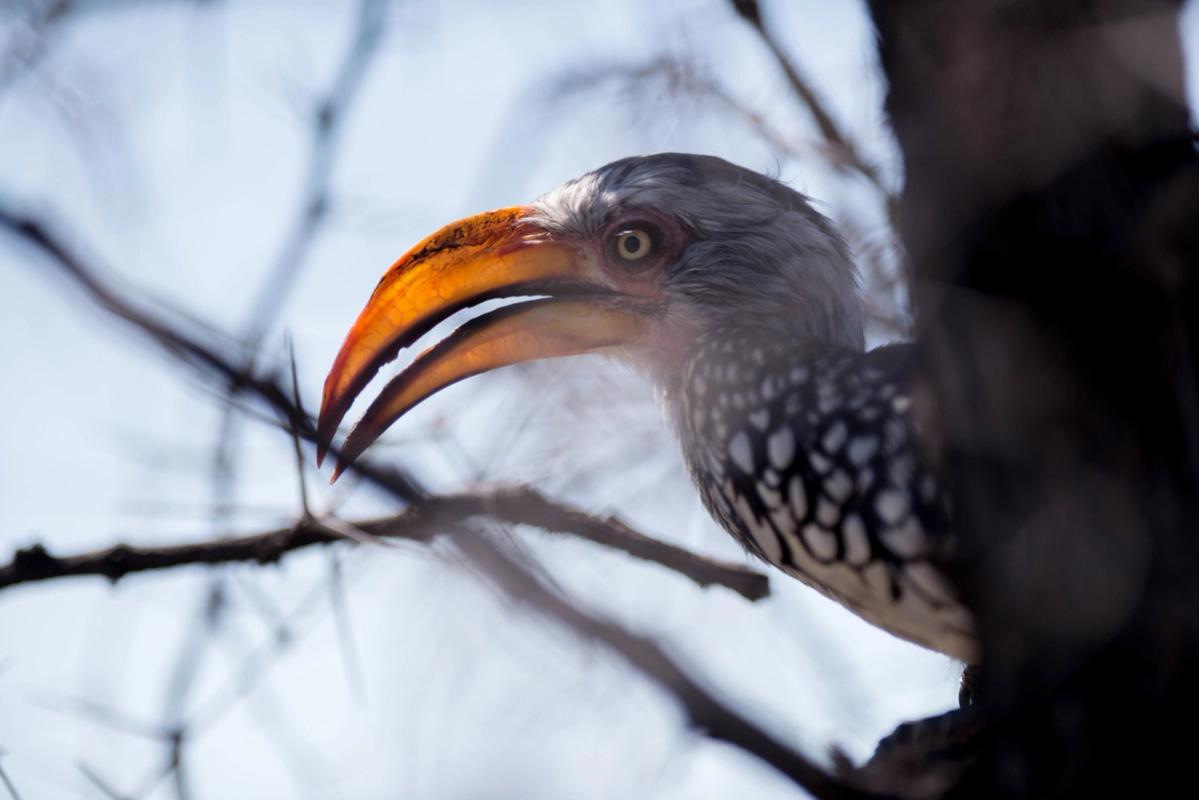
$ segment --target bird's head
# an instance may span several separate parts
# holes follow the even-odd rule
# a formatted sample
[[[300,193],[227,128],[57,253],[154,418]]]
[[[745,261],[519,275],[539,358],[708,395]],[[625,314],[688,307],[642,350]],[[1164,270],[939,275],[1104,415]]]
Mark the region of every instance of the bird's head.
[[[699,336],[726,328],[760,327],[777,334],[860,350],[862,343],[862,313],[855,272],[845,244],[826,219],[799,194],[775,180],[711,156],[660,154],[619,160],[569,182],[531,204],[486,212],[448,225],[415,245],[388,269],[350,331],[326,379],[318,428],[320,458],[354,400],[385,362],[458,310],[498,297],[541,297],[509,305],[470,321],[419,357],[386,386],[342,445],[338,473],[400,416],[430,395],[463,378],[518,362],[598,351],[612,352],[642,367],[668,390],[679,380],[690,344]]]

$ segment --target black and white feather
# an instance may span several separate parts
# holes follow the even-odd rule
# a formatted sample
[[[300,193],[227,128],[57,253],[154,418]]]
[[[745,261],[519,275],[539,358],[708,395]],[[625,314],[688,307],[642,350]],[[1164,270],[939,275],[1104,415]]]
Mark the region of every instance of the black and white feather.
[[[860,616],[902,637],[969,661],[976,657],[970,618],[935,564],[945,560],[953,546],[947,503],[936,472],[914,440],[908,375],[909,345],[894,345],[863,353],[811,342],[800,342],[751,330],[715,330],[702,337],[689,355],[675,420],[693,478],[710,513],[751,551],[857,612]]]

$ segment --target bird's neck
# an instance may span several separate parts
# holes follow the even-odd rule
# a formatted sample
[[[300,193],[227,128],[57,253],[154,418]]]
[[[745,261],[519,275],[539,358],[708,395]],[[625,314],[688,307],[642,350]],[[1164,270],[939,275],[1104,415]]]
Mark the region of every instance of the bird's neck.
[[[697,337],[672,371],[654,376],[662,394],[666,413],[689,461],[701,441],[724,443],[728,430],[739,424],[761,404],[770,400],[774,383],[783,381],[791,370],[807,361],[826,355],[852,352],[822,340],[803,336],[784,325],[761,324],[756,326],[728,326],[711,330]],[[724,424],[713,424],[713,420],[723,420]]]

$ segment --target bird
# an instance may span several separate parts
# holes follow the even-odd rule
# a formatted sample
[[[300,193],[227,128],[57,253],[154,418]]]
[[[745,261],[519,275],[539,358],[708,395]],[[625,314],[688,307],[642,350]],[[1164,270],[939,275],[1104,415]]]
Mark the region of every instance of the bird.
[[[853,256],[844,238],[808,197],[779,180],[710,155],[660,153],[620,159],[569,181],[530,203],[489,211],[449,224],[414,245],[386,271],[348,333],[325,380],[318,423],[318,464],[324,459],[349,408],[382,367],[448,317],[489,299],[522,298],[466,322],[420,355],[385,386],[338,448],[333,480],[403,414],[443,388],[471,376],[524,361],[601,352],[634,366],[654,383],[701,501],[715,521],[749,551],[893,635],[973,665],[979,657],[974,621],[944,567],[955,555],[951,500],[936,454],[926,444],[913,401],[913,343],[898,343],[865,349],[864,304]]]

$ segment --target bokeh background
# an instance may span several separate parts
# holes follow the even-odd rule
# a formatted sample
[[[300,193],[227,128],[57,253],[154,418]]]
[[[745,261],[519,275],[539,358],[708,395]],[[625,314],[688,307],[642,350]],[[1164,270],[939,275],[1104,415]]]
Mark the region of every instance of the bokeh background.
[[[881,189],[832,152],[762,38],[723,0],[568,2],[5,0],[0,5],[0,201],[52,219],[89,255],[154,304],[194,316],[232,342],[253,346],[260,370],[285,370],[294,350],[304,404],[315,409],[326,367],[382,270],[412,243],[447,222],[484,209],[525,201],[615,157],[666,150],[711,153],[787,180],[842,225],[863,263],[875,344],[905,334],[910,322],[886,205],[903,182],[884,116],[872,31],[862,3],[809,0],[764,4],[767,27],[880,178]],[[426,798],[795,797],[794,786],[751,758],[688,730],[675,703],[610,656],[500,598],[439,545],[380,548],[343,544],[294,553],[277,566],[186,567],[121,579],[77,578],[0,591],[0,798],[10,786],[24,798]],[[11,238],[0,240],[0,560],[37,541],[62,554],[111,544],[189,541],[289,524],[301,508],[290,438],[109,321]],[[823,759],[834,744],[860,760],[895,723],[955,706],[959,664],[885,635],[781,574],[772,577],[772,597],[755,603],[590,544],[516,529],[511,540],[571,597],[661,641],[722,697],[786,740]],[[648,384],[600,358],[517,367],[459,384],[404,418],[376,450],[442,491],[521,482],[705,554],[740,561],[746,557],[699,507]],[[352,518],[395,511],[394,503],[349,479],[327,488],[327,472],[305,474],[312,510]],[[1185,18],[1194,109],[1199,14],[1193,1]]]

